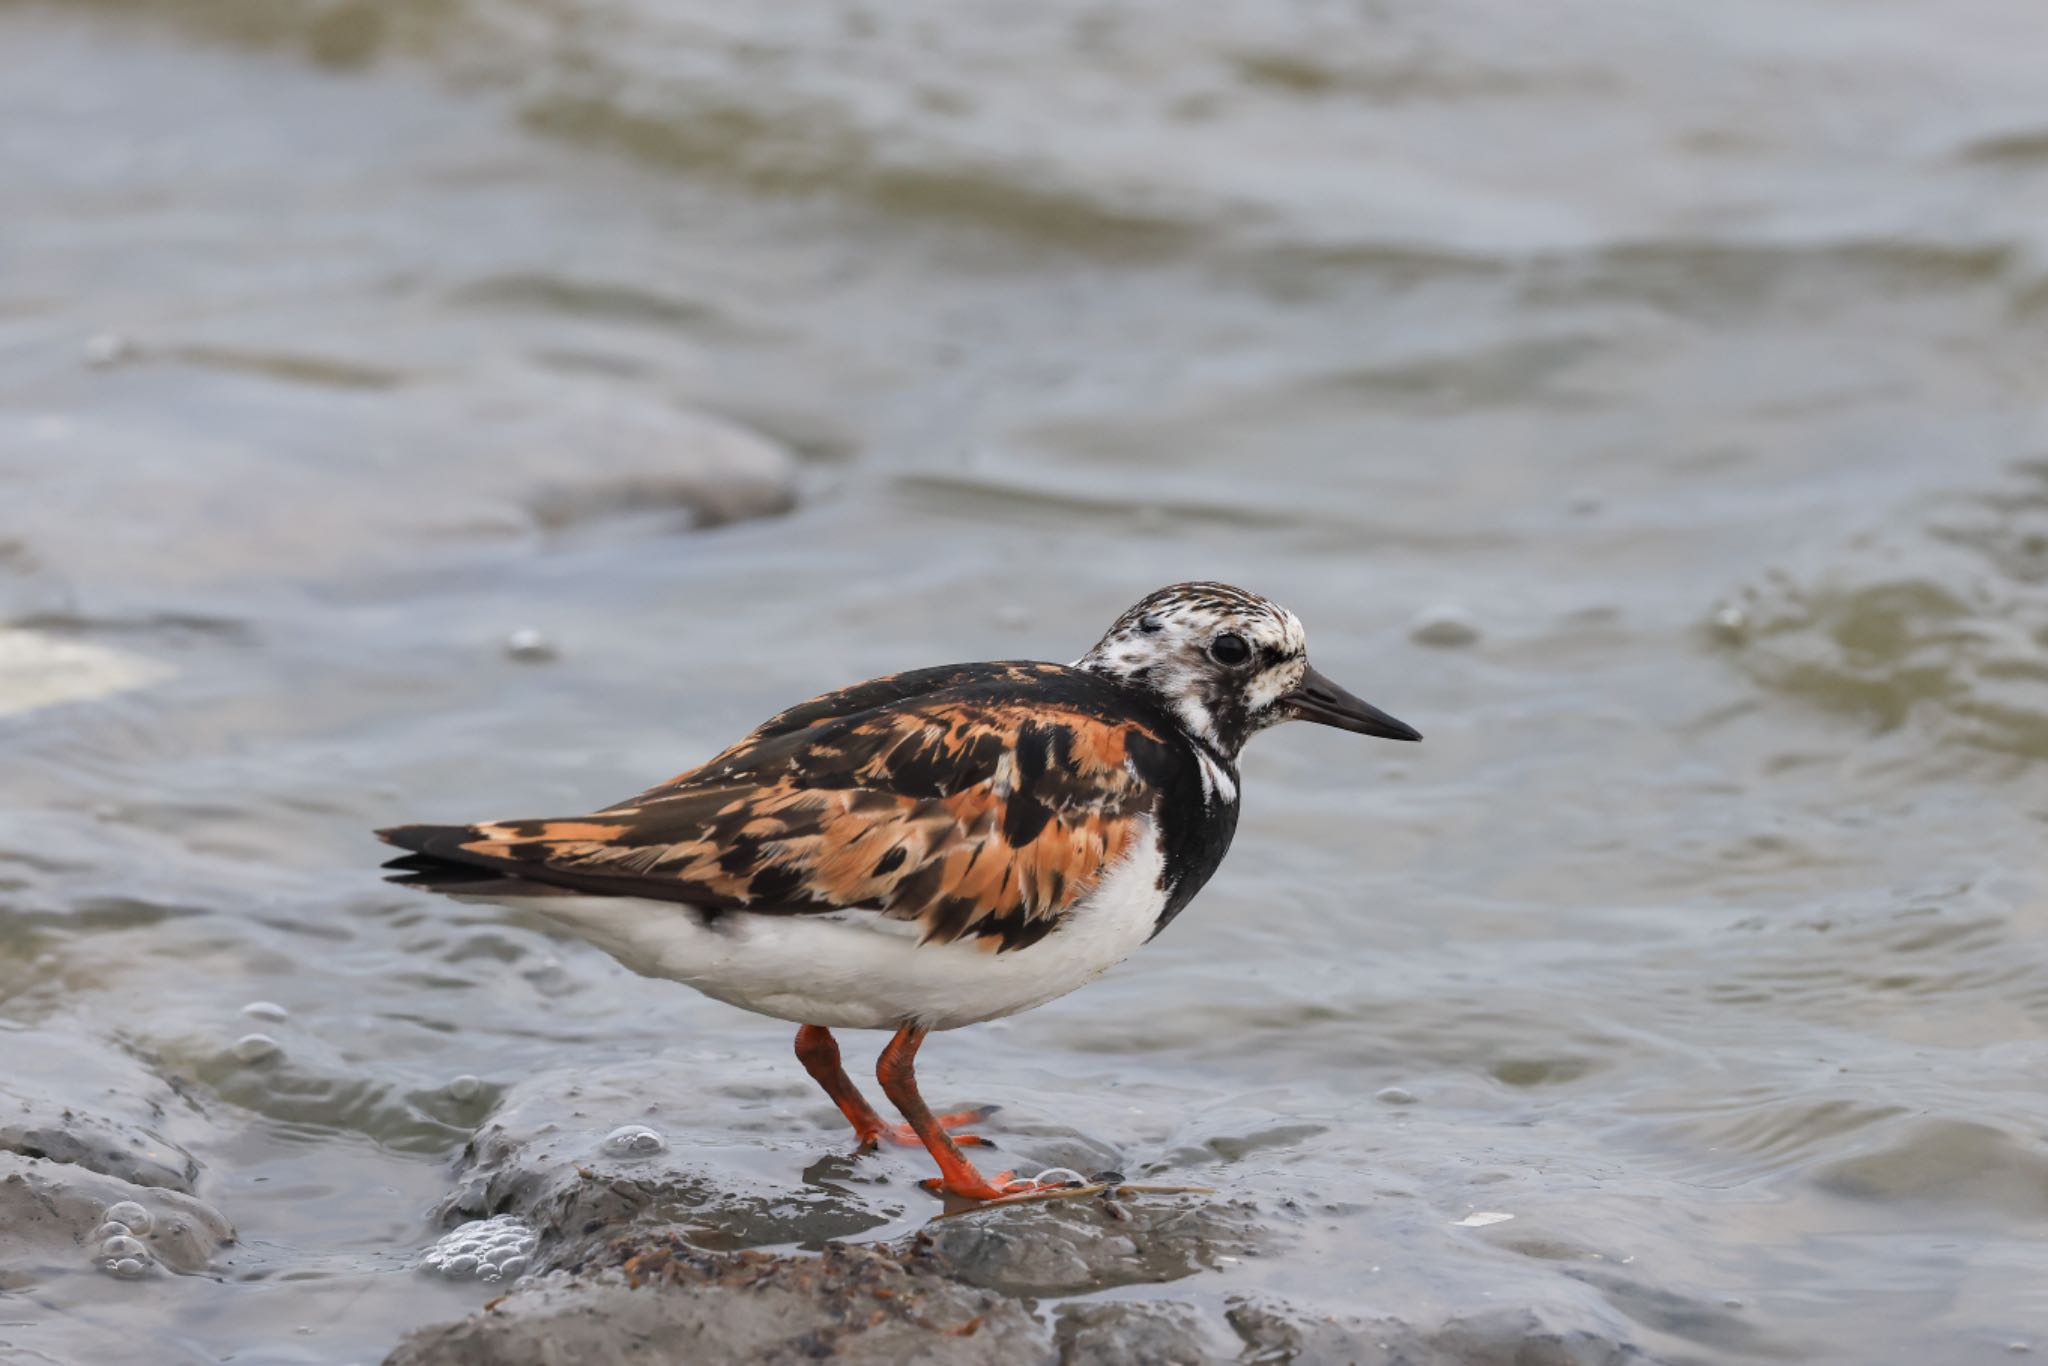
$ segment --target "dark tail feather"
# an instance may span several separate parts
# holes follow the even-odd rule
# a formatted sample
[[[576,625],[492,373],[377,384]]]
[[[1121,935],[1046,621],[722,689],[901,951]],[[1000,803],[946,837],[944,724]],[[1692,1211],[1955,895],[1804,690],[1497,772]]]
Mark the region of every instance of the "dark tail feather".
[[[460,845],[477,837],[472,826],[410,825],[383,829],[374,832],[387,843],[413,851],[385,862],[382,867],[393,872],[388,882],[455,895],[506,896],[545,896],[574,895],[569,889],[543,884],[456,857],[446,856],[436,850],[458,850]]]

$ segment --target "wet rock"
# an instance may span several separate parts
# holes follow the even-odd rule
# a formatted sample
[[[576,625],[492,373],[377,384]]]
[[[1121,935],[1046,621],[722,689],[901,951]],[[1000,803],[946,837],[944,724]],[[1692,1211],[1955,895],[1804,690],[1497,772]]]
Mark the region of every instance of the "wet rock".
[[[534,516],[544,527],[559,528],[599,518],[664,512],[680,517],[686,525],[701,528],[786,512],[794,505],[793,462],[784,450],[755,433],[704,414],[667,413],[667,458],[658,462],[621,458],[608,478],[592,478],[581,468],[573,480],[543,482],[528,501]]]
[[[687,1095],[686,1086],[667,1087],[644,1066],[605,1071],[552,1073],[529,1079],[514,1089],[496,1115],[467,1144],[457,1166],[461,1184],[439,1211],[444,1226],[504,1214],[516,1214],[539,1232],[538,1270],[586,1258],[590,1247],[633,1227],[681,1230],[698,1246],[723,1248],[792,1243],[814,1247],[879,1226],[890,1216],[822,1184],[791,1188],[785,1173],[818,1157],[819,1139],[803,1134],[788,1142],[788,1159],[761,1168],[762,1141],[690,1130],[684,1108],[647,1100],[650,1095]]]
[[[468,1320],[411,1333],[387,1360],[387,1366],[597,1366],[657,1359],[778,1363],[829,1360],[863,1366],[916,1362],[971,1366],[1050,1361],[1052,1352],[1048,1331],[1022,1306],[993,1293],[913,1270],[885,1249],[834,1246],[815,1258],[752,1253],[706,1253],[670,1237],[610,1247],[604,1255],[626,1257],[622,1268],[588,1280],[550,1283],[522,1289]]]
[[[1111,1207],[1096,1199],[1080,1198],[975,1210],[935,1222],[914,1239],[916,1252],[953,1279],[1016,1296],[1057,1296],[1081,1294],[1113,1287],[1170,1282],[1218,1265],[1221,1258],[1255,1255],[1271,1242],[1248,1203],[1199,1196],[1159,1197],[1128,1198]]]
[[[163,1122],[188,1107],[170,1086],[126,1056],[92,1048],[82,1041],[46,1031],[24,1030],[7,1035],[9,1065],[0,1078],[0,1152],[80,1167],[132,1185],[191,1192],[200,1168],[190,1153],[160,1132]]]
[[[786,512],[796,503],[797,460],[783,445],[733,422],[681,407],[653,386],[589,375],[561,374],[523,359],[479,357],[471,371],[393,364],[312,349],[279,351],[259,343],[246,347],[165,347],[89,377],[95,394],[63,439],[106,449],[143,449],[166,467],[202,466],[212,473],[204,480],[81,481],[57,459],[27,464],[16,499],[50,507],[21,551],[80,599],[118,597],[143,582],[167,592],[287,572],[312,580],[387,572],[454,544],[616,535],[628,523],[654,536]],[[118,395],[152,393],[172,375],[192,402],[174,415],[155,413],[142,446]],[[242,488],[235,533],[195,544],[180,529],[203,522],[214,489]],[[66,673],[111,677],[136,671],[123,660],[66,659]],[[305,436],[282,461],[274,442],[248,433],[284,421]],[[373,391],[402,392],[404,401],[365,403]]]
[[[1244,1345],[1240,1360],[1277,1363],[1345,1362],[1360,1366],[1648,1366],[1653,1359],[1633,1344],[1594,1328],[1560,1326],[1546,1313],[1529,1307],[1506,1308],[1439,1320],[1319,1315],[1276,1302],[1241,1299],[1232,1302],[1227,1317]]]
[[[1126,1302],[1062,1306],[1056,1316],[1055,1338],[1060,1366],[1122,1366],[1133,1361],[1178,1366],[1235,1360],[1238,1352],[1220,1342],[1191,1305],[1163,1302]]]
[[[1411,624],[1410,637],[1415,643],[1440,648],[1458,648],[1475,643],[1480,637],[1479,628],[1465,609],[1451,604],[1441,604],[1420,612]]]
[[[1327,1310],[1270,1296],[1230,1300],[1228,1316],[1182,1303],[1108,1299],[1119,1290],[1170,1283],[1280,1251],[1290,1232],[1244,1199],[1190,1195],[1079,1196],[973,1209],[942,1217],[893,1242],[851,1246],[835,1242],[906,1214],[871,1161],[817,1160],[819,1134],[745,1138],[694,1129],[683,1103],[648,1099],[688,1093],[645,1065],[543,1075],[520,1082],[460,1159],[461,1187],[441,1212],[480,1267],[490,1218],[536,1233],[535,1247],[493,1268],[511,1293],[469,1319],[413,1333],[389,1359],[396,1366],[494,1366],[498,1363],[644,1361],[650,1342],[684,1360],[1021,1363],[1208,1362],[1514,1363],[1518,1366],[1599,1366],[1644,1360],[1604,1290],[1536,1268],[1464,1295],[1425,1266],[1372,1279],[1379,1316]],[[798,1157],[813,1158],[808,1184],[790,1185]],[[466,1258],[442,1257],[441,1274],[471,1274]],[[757,1250],[762,1244],[806,1245],[816,1253]]]
[[[34,1283],[53,1271],[74,1270],[98,1263],[115,1274],[121,1260],[137,1262],[136,1276],[158,1265],[176,1273],[204,1272],[216,1252],[234,1236],[226,1219],[206,1203],[176,1190],[140,1186],[73,1164],[0,1153],[0,1286]],[[129,1223],[109,1222],[110,1213],[127,1215]]]

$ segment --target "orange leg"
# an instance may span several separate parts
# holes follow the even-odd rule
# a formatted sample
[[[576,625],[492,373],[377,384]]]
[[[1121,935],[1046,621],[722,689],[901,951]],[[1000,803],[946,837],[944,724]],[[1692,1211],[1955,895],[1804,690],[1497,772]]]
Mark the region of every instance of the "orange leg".
[[[862,1147],[872,1147],[884,1140],[903,1146],[919,1146],[923,1142],[909,1125],[885,1123],[844,1072],[838,1046],[827,1028],[806,1024],[799,1029],[795,1043],[795,1053],[811,1077],[821,1086],[853,1127]],[[993,1112],[992,1106],[937,1116],[935,1122],[948,1130],[977,1122]],[[967,1146],[990,1146],[988,1140],[972,1134],[959,1134],[955,1143]]]
[[[961,1152],[952,1135],[921,1099],[914,1077],[914,1058],[928,1031],[912,1024],[901,1027],[881,1054],[877,1064],[877,1078],[890,1101],[903,1113],[911,1128],[940,1167],[941,1177],[923,1183],[928,1189],[976,1200],[991,1200],[1037,1188],[1033,1183],[1013,1181],[1011,1172],[1002,1172],[992,1179],[983,1177]]]

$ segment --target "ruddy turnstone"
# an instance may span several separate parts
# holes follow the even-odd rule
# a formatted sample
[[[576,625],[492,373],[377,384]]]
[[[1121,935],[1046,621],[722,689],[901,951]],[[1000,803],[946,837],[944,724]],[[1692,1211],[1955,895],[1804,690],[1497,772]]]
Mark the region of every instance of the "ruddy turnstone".
[[[960,1151],[980,1139],[951,1132],[980,1113],[934,1115],[919,1094],[912,1067],[926,1034],[1023,1012],[1087,984],[1168,926],[1217,869],[1238,820],[1238,753],[1253,733],[1293,718],[1400,741],[1421,736],[1311,668],[1301,621],[1271,600],[1216,582],[1165,587],[1132,607],[1073,665],[1010,661],[930,667],[863,682],[785,710],[703,765],[591,816],[385,828],[380,837],[413,853],[388,862],[400,881],[456,893],[539,896],[538,908],[643,974],[682,981],[721,1001],[798,1024],[795,1053],[869,1147],[886,1138],[925,1145],[942,1173],[926,1187],[979,1201],[1039,1189],[1006,1173],[985,1178]],[[887,1126],[842,1068],[832,1028],[894,1030],[877,1063],[878,1082],[909,1126]]]

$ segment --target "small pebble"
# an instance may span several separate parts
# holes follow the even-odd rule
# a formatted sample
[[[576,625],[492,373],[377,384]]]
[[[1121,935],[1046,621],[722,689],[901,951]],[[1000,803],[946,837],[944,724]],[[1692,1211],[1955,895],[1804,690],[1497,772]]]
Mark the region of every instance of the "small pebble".
[[[233,1053],[240,1061],[253,1064],[273,1058],[281,1052],[281,1046],[273,1039],[266,1035],[257,1033],[244,1036],[233,1045]]]
[[[608,1134],[601,1145],[608,1155],[620,1157],[643,1157],[666,1151],[668,1144],[662,1135],[645,1125],[624,1125]]]
[[[1381,1103],[1390,1105],[1401,1106],[1415,1104],[1416,1098],[1413,1093],[1399,1086],[1388,1086],[1377,1091],[1374,1098]]]
[[[445,1088],[448,1095],[457,1101],[467,1101],[475,1099],[482,1092],[482,1083],[477,1077],[464,1073],[452,1079]]]
[[[136,1201],[121,1201],[108,1206],[102,1217],[107,1223],[123,1225],[122,1233],[147,1234],[151,1229],[153,1221],[147,1209]]]
[[[507,657],[518,662],[531,663],[551,661],[559,656],[556,647],[535,628],[522,628],[512,632],[505,641],[504,650]]]
[[[271,1022],[283,1022],[289,1020],[289,1013],[286,1008],[272,1001],[252,1001],[241,1008],[241,1012],[244,1016]]]
[[[1717,638],[1728,644],[1741,644],[1747,639],[1749,623],[1747,614],[1740,606],[1729,604],[1717,609],[1711,619],[1712,629]]]
[[[82,355],[86,364],[95,368],[109,368],[133,357],[137,349],[132,339],[118,332],[103,332],[88,338],[82,348]]]
[[[1479,629],[1465,610],[1454,605],[1443,604],[1425,610],[1416,617],[1411,625],[1410,638],[1417,644],[1440,648],[1457,648],[1475,643],[1480,637]]]

